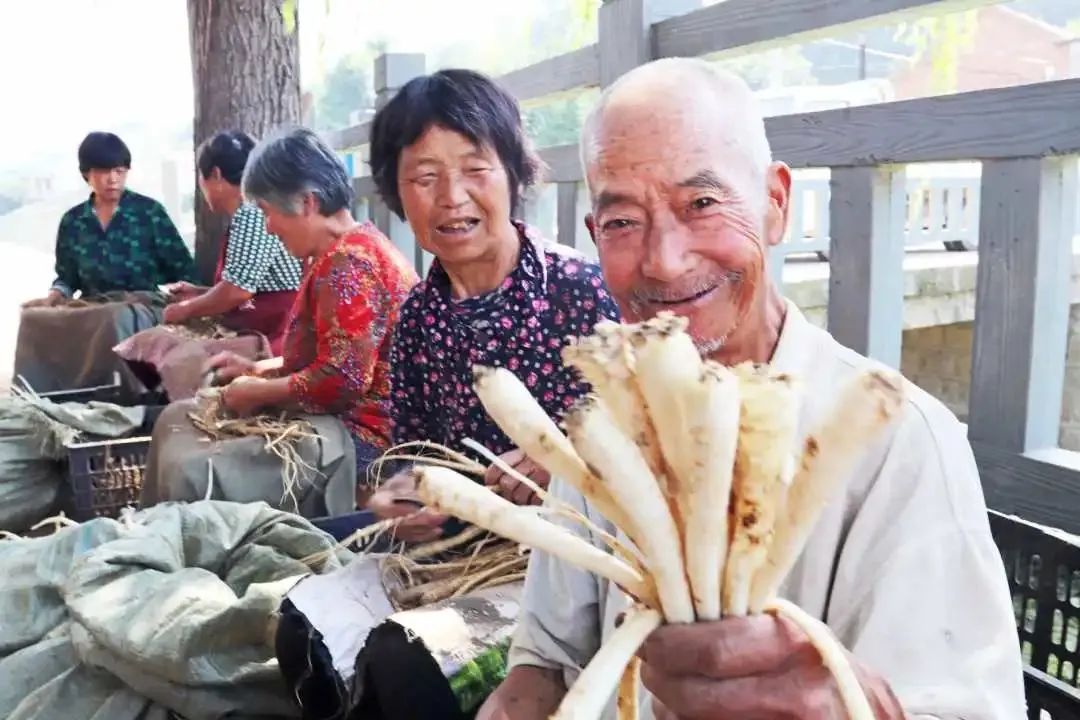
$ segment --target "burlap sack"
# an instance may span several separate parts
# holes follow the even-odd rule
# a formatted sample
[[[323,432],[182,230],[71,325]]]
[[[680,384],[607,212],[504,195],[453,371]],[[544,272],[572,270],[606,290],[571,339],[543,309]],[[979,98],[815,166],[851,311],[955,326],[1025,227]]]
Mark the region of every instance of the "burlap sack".
[[[142,508],[169,501],[192,502],[206,498],[244,503],[265,502],[272,507],[312,518],[344,514],[355,509],[356,477],[356,451],[349,431],[336,417],[325,415],[301,415],[313,426],[318,437],[301,439],[296,447],[305,466],[298,474],[296,487],[286,495],[279,458],[266,450],[264,441],[258,437],[212,440],[192,424],[188,416],[195,406],[193,400],[169,404],[155,424],[140,501]]]
[[[193,398],[200,386],[204,369],[210,358],[221,352],[229,351],[252,360],[261,360],[270,356],[270,344],[264,336],[252,333],[226,338],[195,338],[172,326],[161,325],[140,332],[124,340],[115,346],[114,350],[117,355],[127,361],[140,363],[151,369],[158,379],[169,400],[173,402]]]
[[[136,374],[113,350],[119,342],[159,323],[164,304],[161,299],[145,292],[110,296],[109,302],[94,302],[76,306],[25,308],[21,314],[14,366],[15,378],[21,377],[38,393],[112,385],[118,378],[121,392],[114,398],[118,402],[134,401],[149,390]]]

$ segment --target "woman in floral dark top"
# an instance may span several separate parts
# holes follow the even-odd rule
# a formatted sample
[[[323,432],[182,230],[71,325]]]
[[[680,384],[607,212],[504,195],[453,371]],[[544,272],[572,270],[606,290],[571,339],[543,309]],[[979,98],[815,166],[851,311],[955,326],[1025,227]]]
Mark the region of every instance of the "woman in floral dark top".
[[[617,309],[602,280],[599,267],[570,248],[545,241],[510,217],[522,194],[535,181],[539,164],[527,145],[516,100],[490,79],[469,70],[446,70],[410,81],[373,119],[370,162],[378,191],[389,208],[408,221],[419,245],[436,257],[426,279],[415,288],[402,308],[391,354],[391,415],[394,443],[425,439],[459,449],[463,439],[474,438],[542,486],[549,480],[543,471],[515,448],[487,415],[471,387],[472,367],[477,364],[507,367],[523,381],[548,413],[558,418],[588,388],[572,370],[564,368],[559,354],[568,337],[590,333],[598,320],[618,318]],[[367,503],[379,517],[409,516],[397,528],[399,538],[420,541],[439,536],[444,517],[399,500],[413,495],[409,477],[400,474],[383,485]],[[529,490],[493,468],[484,480],[518,504],[537,501]]]

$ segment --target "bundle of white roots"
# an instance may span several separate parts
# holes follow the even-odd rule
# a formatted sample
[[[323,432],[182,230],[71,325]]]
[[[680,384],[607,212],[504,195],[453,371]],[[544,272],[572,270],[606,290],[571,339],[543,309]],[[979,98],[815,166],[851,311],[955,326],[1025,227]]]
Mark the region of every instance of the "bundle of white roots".
[[[815,646],[835,681],[850,719],[873,719],[871,708],[842,647],[823,623],[777,596],[823,509],[850,475],[863,452],[900,413],[904,400],[903,379],[887,370],[861,372],[848,387],[841,389],[834,409],[799,443],[799,379],[750,364],[730,368],[702,359],[686,331],[686,320],[666,314],[638,325],[599,324],[593,334],[565,348],[563,359],[587,378],[594,392],[568,411],[564,419],[565,436],[511,371],[476,367],[473,386],[490,416],[514,443],[553,475],[577,489],[629,540],[624,543],[549,496],[541,508],[516,506],[449,467],[420,464],[414,471],[420,497],[430,506],[608,579],[628,595],[634,605],[565,696],[554,718],[598,719],[614,694],[620,719],[638,717],[638,648],[660,624],[716,621],[724,617],[771,612],[797,625]],[[549,520],[553,516],[575,518],[608,544],[610,554]]]

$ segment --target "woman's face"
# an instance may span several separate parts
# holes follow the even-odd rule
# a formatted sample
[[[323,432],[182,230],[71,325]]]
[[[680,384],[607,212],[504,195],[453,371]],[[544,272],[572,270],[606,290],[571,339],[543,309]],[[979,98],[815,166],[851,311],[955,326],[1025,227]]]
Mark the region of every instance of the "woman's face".
[[[221,188],[223,181],[217,168],[213,168],[210,177],[204,177],[201,172],[197,172],[198,184],[203,197],[211,211],[218,212],[217,202],[220,196]]]
[[[434,124],[413,144],[402,151],[398,164],[398,190],[406,218],[419,245],[446,264],[456,265],[481,260],[490,255],[507,236],[506,229],[510,222],[510,189],[507,173],[493,147],[474,145],[468,137]]]
[[[110,202],[118,202],[123,193],[126,184],[126,180],[129,170],[125,167],[117,167],[109,169],[90,169],[87,174],[86,180],[97,198]]]
[[[309,204],[314,204],[306,201],[298,214],[290,214],[272,204],[258,199],[257,204],[264,214],[266,221],[266,229],[268,233],[275,235],[280,239],[290,255],[304,260],[315,252],[315,246],[313,240],[313,226],[319,216],[317,212],[310,212]]]

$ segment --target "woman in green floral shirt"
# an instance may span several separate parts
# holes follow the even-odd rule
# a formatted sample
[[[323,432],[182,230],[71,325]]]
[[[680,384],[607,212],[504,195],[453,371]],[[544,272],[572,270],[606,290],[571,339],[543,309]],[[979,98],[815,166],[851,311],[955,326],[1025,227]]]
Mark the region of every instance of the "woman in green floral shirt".
[[[119,291],[154,291],[161,284],[193,279],[194,265],[191,254],[164,208],[159,202],[124,188],[131,163],[130,151],[119,137],[110,133],[93,132],[85,138],[78,150],[80,171],[92,191],[89,199],[68,210],[61,219],[56,242],[56,279],[47,297],[29,302],[26,306],[55,305],[79,292],[84,298]]]

